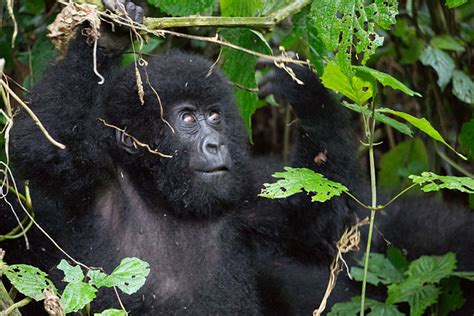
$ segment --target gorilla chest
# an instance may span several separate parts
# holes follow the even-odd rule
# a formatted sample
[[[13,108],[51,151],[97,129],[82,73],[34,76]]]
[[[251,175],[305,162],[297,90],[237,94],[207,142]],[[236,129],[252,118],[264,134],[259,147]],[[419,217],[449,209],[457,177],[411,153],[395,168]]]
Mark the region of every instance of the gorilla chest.
[[[107,228],[100,230],[108,235],[105,237],[113,247],[113,255],[117,262],[120,258],[135,256],[147,261],[151,267],[151,271],[143,290],[145,305],[149,308],[172,313],[182,310],[208,313],[211,309],[216,313],[222,313],[222,308],[233,309],[237,312],[242,311],[242,301],[256,300],[255,279],[252,252],[241,242],[237,227],[224,217],[216,220],[184,220],[176,218],[159,208],[150,209],[143,203],[116,204],[120,199],[111,198],[98,204],[96,209],[102,221]],[[212,307],[208,305],[212,300],[216,303]],[[119,210],[120,216],[111,215]],[[249,307],[254,308],[256,304],[249,303]]]

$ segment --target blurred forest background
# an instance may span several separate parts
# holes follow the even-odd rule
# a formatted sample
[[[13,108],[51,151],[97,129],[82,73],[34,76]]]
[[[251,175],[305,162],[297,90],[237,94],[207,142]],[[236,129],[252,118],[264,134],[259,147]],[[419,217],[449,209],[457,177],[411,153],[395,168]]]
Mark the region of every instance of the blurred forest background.
[[[378,104],[428,119],[452,146],[470,158],[464,161],[429,138],[417,132],[412,139],[385,124],[378,123],[374,141],[383,143],[376,147],[376,164],[378,168],[378,184],[385,189],[395,192],[407,185],[408,175],[428,170],[444,175],[473,176],[474,140],[474,121],[472,117],[474,102],[474,1],[407,0],[399,2],[399,12],[396,23],[388,30],[377,29],[385,38],[385,42],[368,61],[368,66],[390,74],[421,94],[423,98],[411,97],[387,88],[378,94]],[[5,1],[0,3],[0,57],[5,59],[4,72],[12,82],[11,86],[19,95],[23,95],[40,79],[48,64],[61,56],[47,36],[47,28],[64,5],[52,0],[13,1],[14,16],[17,26],[17,32]],[[236,87],[236,94],[245,121],[252,134],[253,149],[256,154],[270,153],[287,157],[291,143],[294,117],[289,107],[279,105],[271,101],[264,102],[257,99],[255,92]],[[151,17],[199,15],[244,16],[264,16],[292,2],[284,0],[253,0],[241,1],[239,6],[231,5],[232,1],[220,1],[220,5],[212,0],[189,1],[150,0],[136,2],[146,7],[146,15]],[[256,82],[254,68],[256,57],[238,52],[226,57],[226,51],[219,57],[220,46],[211,43],[170,36],[163,38],[150,37],[142,51],[144,55],[158,53],[175,47],[200,53],[212,60],[219,58],[219,63],[231,80],[249,88],[255,88]],[[302,11],[278,24],[273,30],[261,32],[274,51],[278,52],[278,47],[283,46],[288,51],[298,52],[309,58],[317,71],[322,69],[323,62],[331,53],[326,51],[318,37],[307,6]],[[218,32],[227,40],[258,51],[268,52],[269,47],[255,40],[256,35],[249,32],[248,36],[235,36],[236,29],[223,29]],[[207,27],[189,27],[176,29],[183,33],[205,36],[214,36],[217,28]],[[444,197],[464,201],[474,207],[474,196],[447,190]],[[122,60],[124,65],[133,62],[133,53],[127,53]],[[366,163],[365,146],[361,145],[359,153],[362,164]],[[361,126],[359,114],[354,113],[354,126]]]

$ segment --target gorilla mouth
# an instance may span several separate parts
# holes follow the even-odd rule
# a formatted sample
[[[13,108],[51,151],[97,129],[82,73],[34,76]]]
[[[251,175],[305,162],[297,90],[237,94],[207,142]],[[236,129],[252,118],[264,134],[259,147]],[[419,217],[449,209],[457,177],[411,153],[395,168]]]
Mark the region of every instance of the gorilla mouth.
[[[226,166],[220,166],[212,169],[202,170],[195,170],[198,172],[204,174],[210,174],[208,175],[215,174],[221,174],[225,173],[229,171],[229,168]]]

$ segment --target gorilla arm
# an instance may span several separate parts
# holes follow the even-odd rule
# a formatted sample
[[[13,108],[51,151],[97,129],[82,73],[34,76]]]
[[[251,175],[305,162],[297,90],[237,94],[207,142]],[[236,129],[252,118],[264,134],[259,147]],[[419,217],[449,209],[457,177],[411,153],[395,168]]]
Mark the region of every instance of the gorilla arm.
[[[299,130],[297,142],[294,148],[291,167],[308,168],[322,174],[328,179],[340,182],[352,189],[358,180],[354,146],[355,139],[351,134],[347,110],[337,104],[331,95],[322,85],[317,77],[307,66],[291,66],[297,77],[304,84],[299,84],[288,75],[284,70],[273,67],[269,74],[263,78],[259,85],[259,97],[265,97],[273,93],[277,101],[287,102],[292,105],[293,109],[299,120]],[[324,203],[312,203],[307,195],[300,194],[289,198],[282,203],[288,208],[289,232],[289,245],[291,253],[303,260],[321,263],[328,263],[335,253],[335,244],[340,237],[346,227],[350,226],[354,220],[351,210],[355,205],[345,196],[337,197]],[[263,60],[256,66],[260,67],[269,66],[269,62]]]
[[[88,26],[86,25],[77,30],[76,37],[70,44],[66,56],[61,60],[50,66],[39,83],[35,85],[27,99],[30,106],[53,137],[66,146],[64,150],[58,149],[47,141],[24,110],[16,116],[11,134],[11,147],[14,171],[21,173],[22,178],[31,179],[34,187],[38,183],[49,192],[67,200],[72,196],[88,199],[87,194],[99,179],[103,179],[109,164],[108,157],[101,149],[101,134],[103,130],[96,119],[100,109],[100,92],[106,90],[113,69],[117,68],[120,54],[124,48],[108,47],[108,33],[103,28],[97,52],[83,34]],[[105,85],[98,85],[99,78],[94,72],[94,53],[96,57],[97,70],[105,79]]]

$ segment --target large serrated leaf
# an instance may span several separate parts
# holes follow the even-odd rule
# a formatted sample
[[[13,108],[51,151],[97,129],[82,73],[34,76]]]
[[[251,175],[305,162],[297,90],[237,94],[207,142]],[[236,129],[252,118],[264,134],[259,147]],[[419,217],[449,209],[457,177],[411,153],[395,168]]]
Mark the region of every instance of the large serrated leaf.
[[[433,128],[429,121],[424,118],[418,118],[406,113],[389,109],[384,108],[382,109],[378,109],[379,112],[392,114],[402,118],[432,138],[442,143],[454,152],[460,157],[465,160],[468,158],[459,153],[450,145],[446,142],[437,130]]]
[[[88,304],[96,297],[96,289],[87,283],[81,282],[75,283],[69,283],[64,290],[61,296],[61,304],[63,308],[65,313],[77,312],[77,311],[81,310]]]
[[[52,281],[47,278],[47,274],[39,269],[30,265],[22,264],[8,266],[4,274],[10,282],[18,291],[24,295],[32,298],[38,301],[45,299],[43,292],[44,289],[50,288],[57,292],[57,291]]]
[[[196,14],[213,7],[215,2],[214,0],[148,0],[146,1],[154,6],[158,7],[165,12],[171,15],[176,16],[183,16]]]
[[[309,169],[303,168],[297,168],[285,167],[286,172],[279,172],[272,174],[273,177],[283,179],[278,181],[275,183],[265,183],[263,188],[259,196],[273,199],[278,198],[285,198],[300,192],[305,191],[312,194],[311,199],[314,202],[324,202],[335,196],[339,196],[343,192],[348,191],[347,187],[339,183],[326,179],[324,176]]]
[[[356,76],[349,77],[344,74],[339,65],[332,61],[325,66],[324,73],[321,77],[322,84],[327,88],[331,89],[342,94],[350,99],[359,105],[362,105],[373,96],[374,92],[373,87],[371,83],[360,78]]]
[[[454,253],[449,252],[444,255],[440,256],[423,256],[415,260],[410,264],[407,274],[409,280],[415,280],[420,283],[438,283],[440,280],[449,276],[453,273],[456,268],[456,258]]]
[[[368,271],[372,275],[372,279],[376,283],[368,282],[378,286],[379,283],[386,284],[400,282],[405,279],[403,275],[383,254],[375,253],[371,253],[370,256]],[[353,276],[356,281],[362,281],[363,272],[362,274],[359,273],[364,271],[361,268],[353,267],[350,272],[357,271]]]
[[[403,302],[407,302],[410,306],[410,316],[421,316],[428,306],[435,304],[438,300],[440,292],[438,288],[431,284],[425,285],[421,285],[420,283],[408,282],[405,282],[397,284],[388,286],[388,294],[387,303],[391,304]]]
[[[445,189],[456,190],[470,194],[474,194],[474,179],[467,177],[443,176],[437,175],[431,172],[423,172],[420,176],[414,175],[410,175],[409,178],[412,179],[413,183],[419,184],[424,192],[437,191],[441,189]]]
[[[417,96],[421,97],[421,94],[412,90],[395,78],[388,74],[368,67],[362,66],[353,66],[353,68],[357,70],[368,74],[371,76],[384,86],[388,86],[396,90],[402,91],[404,93],[410,96]]]
[[[378,0],[372,1],[352,0],[319,0],[312,2],[311,15],[314,19],[316,28],[327,49],[333,51],[337,51],[337,58],[344,72],[347,70],[341,64],[350,65],[351,54],[346,52],[352,51],[355,45],[355,53],[363,55],[362,60],[363,65],[373,55],[377,47],[383,45],[383,37],[379,36],[375,31],[375,26],[378,25],[383,28],[388,29],[391,25],[395,23],[395,17],[398,13],[398,2],[395,0]]]
[[[455,66],[454,60],[452,59],[450,55],[440,49],[434,48],[428,45],[423,51],[419,59],[423,64],[427,66],[431,66],[436,72],[438,76],[437,82],[440,88],[443,90],[449,82],[451,80]]]

